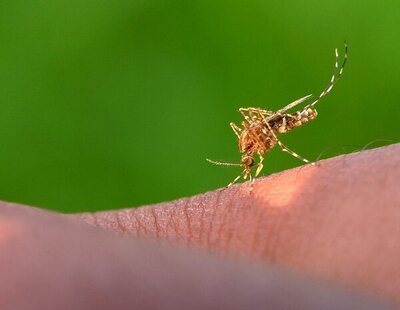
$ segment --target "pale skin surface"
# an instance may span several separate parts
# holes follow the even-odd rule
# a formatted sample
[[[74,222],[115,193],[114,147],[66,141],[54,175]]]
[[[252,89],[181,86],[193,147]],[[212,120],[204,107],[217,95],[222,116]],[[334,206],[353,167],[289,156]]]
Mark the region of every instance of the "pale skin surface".
[[[0,309],[266,309],[292,309],[386,309],[372,301],[400,303],[400,144],[343,156],[320,162],[318,166],[309,165],[256,180],[250,196],[248,183],[190,198],[143,208],[83,215],[62,215],[27,207],[3,203],[0,208]],[[340,287],[347,287],[351,293],[343,291]]]

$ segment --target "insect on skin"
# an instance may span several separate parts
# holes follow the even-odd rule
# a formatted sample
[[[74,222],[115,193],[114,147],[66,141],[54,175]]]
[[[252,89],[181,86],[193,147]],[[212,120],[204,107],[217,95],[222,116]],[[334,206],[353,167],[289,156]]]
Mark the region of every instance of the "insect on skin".
[[[306,163],[311,162],[291,150],[278,139],[278,135],[286,133],[296,128],[301,126],[317,117],[317,112],[314,106],[331,91],[335,84],[340,78],[342,74],[347,60],[348,50],[346,42],[343,62],[339,68],[339,59],[338,50],[335,48],[335,63],[334,72],[328,84],[318,97],[301,109],[292,113],[288,113],[289,110],[310,99],[313,95],[308,95],[293,102],[276,111],[271,111],[259,108],[240,108],[239,111],[244,118],[240,127],[234,123],[229,123],[237,137],[239,150],[242,155],[240,163],[234,163],[220,162],[208,159],[206,160],[216,165],[233,166],[241,166],[244,170],[227,186],[229,187],[241,178],[246,179],[254,180],[252,176],[252,169],[257,168],[253,176],[257,178],[263,167],[264,155],[273,148],[278,145],[282,151],[286,152]],[[259,158],[258,162],[255,161],[255,157]]]

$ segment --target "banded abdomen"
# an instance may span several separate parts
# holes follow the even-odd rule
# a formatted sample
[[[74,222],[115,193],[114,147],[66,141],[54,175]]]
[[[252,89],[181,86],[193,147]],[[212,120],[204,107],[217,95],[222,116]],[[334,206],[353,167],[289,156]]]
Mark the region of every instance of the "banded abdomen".
[[[311,108],[306,109],[308,110],[303,110],[290,114],[285,114],[274,119],[269,121],[269,124],[275,134],[280,134],[288,132],[312,120],[316,118],[318,114],[316,110]]]

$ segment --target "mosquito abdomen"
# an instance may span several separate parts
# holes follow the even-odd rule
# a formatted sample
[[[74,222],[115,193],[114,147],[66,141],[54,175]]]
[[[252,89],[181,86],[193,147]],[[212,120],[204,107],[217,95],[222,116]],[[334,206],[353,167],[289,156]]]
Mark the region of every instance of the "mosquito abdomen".
[[[287,114],[272,121],[270,125],[274,132],[278,134],[282,134],[290,131],[316,118],[318,114],[316,110],[311,108],[307,108],[309,109],[296,112],[291,114]]]

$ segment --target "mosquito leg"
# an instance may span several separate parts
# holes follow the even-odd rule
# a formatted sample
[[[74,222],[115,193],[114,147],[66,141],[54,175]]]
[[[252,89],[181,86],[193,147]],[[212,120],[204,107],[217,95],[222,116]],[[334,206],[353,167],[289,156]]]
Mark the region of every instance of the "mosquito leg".
[[[240,138],[240,134],[242,130],[242,129],[238,127],[235,123],[231,122],[233,123],[230,123],[230,125],[232,129],[238,138]]]
[[[263,168],[263,162],[264,158],[260,153],[259,155],[259,161],[257,169],[255,175],[255,177],[257,177]]]
[[[315,165],[315,163],[308,160],[302,157],[298,154],[291,150],[280,141],[278,139],[277,142],[281,148],[282,151],[286,152],[295,157],[306,163],[310,163],[314,165]]]
[[[272,114],[272,112],[258,108],[254,108],[250,107],[251,108],[240,108],[239,111],[246,120],[246,121],[250,122],[248,121],[259,119],[257,118],[263,119],[264,117]]]
[[[253,178],[250,173],[249,177],[250,187],[249,193],[251,194],[253,190],[255,179],[255,177]]]
[[[249,112],[249,109],[247,108],[240,108],[239,111],[247,122],[250,124],[252,121],[252,120],[248,112]]]
[[[335,49],[335,61],[334,72],[328,84],[318,97],[311,103],[305,106],[300,113],[300,114],[304,114],[309,108],[313,108],[318,102],[330,92],[336,83],[340,78],[342,76],[345,65],[347,61],[348,55],[348,47],[346,42],[345,45],[345,49],[343,61],[339,69],[339,58],[338,51],[339,50]]]
[[[243,116],[247,113],[247,114],[251,114],[255,113],[261,115],[268,115],[273,113],[270,111],[259,108],[256,108],[250,107],[248,108],[240,108],[239,111]]]
[[[243,175],[244,174],[246,170],[245,170],[235,178],[232,182],[227,185],[228,188],[238,181]]]
[[[267,127],[272,135],[273,135],[276,140],[276,141],[280,147],[282,151],[286,152],[295,157],[301,160],[306,163],[310,163],[314,165],[315,165],[315,163],[308,160],[302,157],[298,154],[291,150],[280,141],[277,137],[268,123],[266,123]]]
[[[266,111],[258,109],[257,111],[254,111],[258,116],[261,120],[263,120],[267,114],[265,113]]]
[[[249,113],[258,115],[258,116],[262,118],[266,115],[270,114],[270,112],[266,110],[258,108],[248,108]]]

